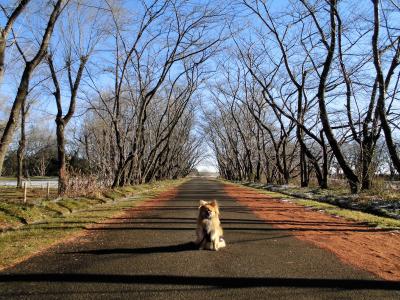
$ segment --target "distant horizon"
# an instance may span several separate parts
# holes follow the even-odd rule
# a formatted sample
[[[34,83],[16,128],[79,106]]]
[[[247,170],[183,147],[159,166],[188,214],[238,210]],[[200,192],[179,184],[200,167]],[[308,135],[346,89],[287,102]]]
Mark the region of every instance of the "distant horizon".
[[[197,166],[196,169],[200,172],[206,172],[219,173],[218,169],[215,166],[211,165],[199,165],[201,166]]]

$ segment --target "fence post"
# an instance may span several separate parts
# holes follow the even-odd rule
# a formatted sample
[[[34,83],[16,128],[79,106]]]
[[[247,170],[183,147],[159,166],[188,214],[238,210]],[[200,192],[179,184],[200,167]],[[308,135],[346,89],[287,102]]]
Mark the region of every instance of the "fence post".
[[[24,203],[25,204],[27,200],[27,183],[28,182],[24,181],[24,201],[23,199]]]
[[[47,199],[50,199],[50,189],[49,180],[47,183]]]

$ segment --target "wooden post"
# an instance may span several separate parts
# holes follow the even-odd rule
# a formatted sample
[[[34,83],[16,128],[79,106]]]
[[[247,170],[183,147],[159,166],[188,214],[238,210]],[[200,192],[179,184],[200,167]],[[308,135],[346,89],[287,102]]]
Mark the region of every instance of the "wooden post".
[[[48,181],[47,184],[47,199],[50,199],[50,186]]]
[[[27,200],[27,183],[28,182],[24,181],[24,201],[23,199],[24,203],[25,204]]]

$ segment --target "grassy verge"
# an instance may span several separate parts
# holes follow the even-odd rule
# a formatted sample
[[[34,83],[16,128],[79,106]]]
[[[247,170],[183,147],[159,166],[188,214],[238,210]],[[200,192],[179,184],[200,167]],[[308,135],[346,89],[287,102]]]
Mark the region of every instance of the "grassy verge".
[[[297,204],[313,209],[317,210],[322,211],[328,214],[341,217],[351,221],[353,221],[380,228],[400,229],[400,220],[389,218],[382,217],[367,213],[349,209],[341,208],[337,206],[331,204],[319,202],[314,200],[304,199],[299,198],[286,195],[276,192],[268,191],[261,188],[249,187],[242,184],[233,183],[225,180],[222,180],[223,183],[239,186],[246,189],[254,191],[258,193],[267,195],[275,199],[281,199],[288,200],[293,203]]]
[[[16,177],[7,177],[1,176],[0,179],[0,181],[3,181],[16,180]]]
[[[29,221],[27,225],[20,226],[16,229],[8,230],[0,234],[0,270],[23,260],[47,248],[68,238],[83,234],[85,228],[90,225],[102,222],[111,217],[119,214],[125,209],[131,208],[141,204],[144,201],[153,198],[163,191],[179,185],[183,183],[185,179],[180,180],[173,180],[158,182],[151,184],[121,188],[109,191],[101,198],[94,198],[64,199],[57,201],[44,201],[37,205],[30,204],[28,208],[14,204],[10,207],[6,207],[7,213],[0,210],[0,221],[17,225],[22,223],[19,217]],[[2,203],[4,208],[6,203]]]
[[[15,203],[19,204],[23,202],[24,196],[24,190],[16,187],[10,186],[0,186],[0,202]],[[39,187],[30,187],[27,191],[26,199],[28,204],[37,204],[46,199],[47,197],[47,189]],[[57,198],[57,189],[51,188],[49,192],[49,199],[53,199]]]

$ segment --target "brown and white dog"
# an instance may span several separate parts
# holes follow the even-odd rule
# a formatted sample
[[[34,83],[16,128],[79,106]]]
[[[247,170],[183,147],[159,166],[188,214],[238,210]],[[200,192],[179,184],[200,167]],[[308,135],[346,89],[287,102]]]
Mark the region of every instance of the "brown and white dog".
[[[220,215],[218,203],[214,200],[211,202],[207,202],[200,199],[199,208],[199,213],[197,221],[197,228],[196,232],[197,238],[195,243],[199,248],[201,250],[205,249],[210,250],[214,250],[216,251],[226,246],[226,244],[223,238],[223,232],[222,228],[220,224],[219,215]]]

